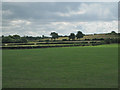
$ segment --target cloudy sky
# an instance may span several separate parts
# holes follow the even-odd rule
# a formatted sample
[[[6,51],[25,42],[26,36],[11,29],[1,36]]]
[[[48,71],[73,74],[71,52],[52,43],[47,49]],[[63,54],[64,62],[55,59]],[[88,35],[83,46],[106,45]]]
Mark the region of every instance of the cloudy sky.
[[[77,31],[81,31],[86,34],[101,33],[106,33],[110,32],[114,30],[114,31],[118,32],[118,3],[116,2],[71,2],[3,2],[2,5],[2,23],[3,27],[2,32],[3,35],[9,35],[18,34],[22,36],[26,35],[31,36],[40,36],[42,35],[49,36],[51,32],[55,31],[56,32],[60,34],[58,35],[68,35],[71,33],[76,33]]]

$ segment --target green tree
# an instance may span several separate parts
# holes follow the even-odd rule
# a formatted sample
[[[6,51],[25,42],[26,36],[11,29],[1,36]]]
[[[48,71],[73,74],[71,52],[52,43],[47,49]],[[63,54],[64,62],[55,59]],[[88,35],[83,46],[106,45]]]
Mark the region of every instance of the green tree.
[[[44,37],[46,36],[42,35],[42,39],[46,38]]]
[[[50,32],[52,33],[50,35],[53,37],[51,38],[55,40],[57,37],[58,39],[58,33],[54,32]]]
[[[15,39],[20,39],[20,36],[18,35],[13,35],[12,37]]]
[[[78,31],[76,35],[77,39],[81,40],[79,39],[82,38],[83,38],[84,34],[80,31]]]
[[[18,35],[13,35],[12,38],[13,38],[15,43],[21,43],[22,41],[21,42],[21,37]]]
[[[114,35],[118,34],[114,31],[111,31],[112,36],[113,35]]]
[[[2,35],[2,38],[4,38],[4,35]]]
[[[75,40],[75,35],[76,34],[72,33],[69,35],[69,39]]]
[[[2,40],[3,43],[9,43],[13,42],[13,39],[12,38],[8,36],[9,37],[3,37]]]
[[[21,40],[22,43],[27,43],[28,42],[26,38],[24,37],[22,37]]]
[[[110,44],[111,43],[111,39],[109,38],[108,38],[104,40],[105,44]]]

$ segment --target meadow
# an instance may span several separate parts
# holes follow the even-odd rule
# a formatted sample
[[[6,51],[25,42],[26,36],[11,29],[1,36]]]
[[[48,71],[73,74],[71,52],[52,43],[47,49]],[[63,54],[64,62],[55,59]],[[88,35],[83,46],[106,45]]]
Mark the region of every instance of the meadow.
[[[3,61],[2,59],[3,73],[3,88],[117,88],[118,86],[118,45],[116,44],[113,44],[109,45],[105,45],[91,46],[71,47],[51,48],[31,49],[25,49],[7,50],[3,50],[2,53]]]

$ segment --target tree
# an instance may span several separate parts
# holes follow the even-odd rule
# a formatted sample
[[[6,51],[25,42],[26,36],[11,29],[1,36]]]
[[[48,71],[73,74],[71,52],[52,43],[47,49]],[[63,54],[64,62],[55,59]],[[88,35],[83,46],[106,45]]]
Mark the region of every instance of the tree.
[[[105,44],[110,44],[111,43],[111,39],[109,38],[108,38],[104,40]]]
[[[112,35],[116,35],[117,33],[114,31],[111,32]]]
[[[13,39],[12,38],[8,36],[9,37],[3,37],[2,39],[2,43],[9,43],[13,42]]]
[[[21,37],[18,35],[12,35],[14,36],[8,35],[10,36],[5,36],[2,38],[2,42],[5,43],[27,43],[27,38],[25,37]]]
[[[20,36],[18,35],[13,35],[12,37],[15,39],[20,39]]]
[[[58,39],[58,33],[53,32],[52,31],[50,35],[53,37],[51,38],[55,40],[57,37]]]
[[[75,40],[75,34],[73,33],[71,33],[69,37],[69,39]]]
[[[84,34],[80,31],[78,31],[76,35],[77,39],[81,40],[79,39],[82,38],[83,38]]]
[[[28,42],[26,38],[24,37],[22,37],[21,40],[22,43],[27,43]]]
[[[21,37],[18,35],[14,35],[10,37],[14,39],[13,43],[14,42],[17,43],[21,43],[22,41],[21,42]]]
[[[44,37],[46,36],[42,35],[42,39],[46,38]]]
[[[2,35],[2,38],[4,38],[4,35]]]

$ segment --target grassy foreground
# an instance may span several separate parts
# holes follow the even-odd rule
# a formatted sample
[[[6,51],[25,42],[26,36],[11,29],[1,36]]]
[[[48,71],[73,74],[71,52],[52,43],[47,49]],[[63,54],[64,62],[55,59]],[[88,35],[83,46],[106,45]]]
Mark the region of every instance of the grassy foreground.
[[[118,48],[117,44],[112,44],[114,45],[107,45],[91,47],[76,47],[56,48],[36,49],[12,50],[3,50],[3,88],[114,88],[118,86]]]

